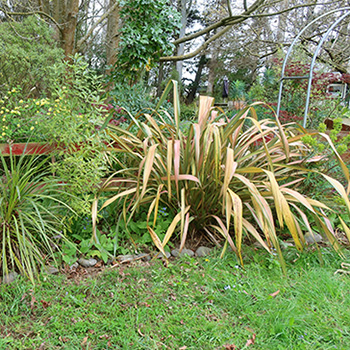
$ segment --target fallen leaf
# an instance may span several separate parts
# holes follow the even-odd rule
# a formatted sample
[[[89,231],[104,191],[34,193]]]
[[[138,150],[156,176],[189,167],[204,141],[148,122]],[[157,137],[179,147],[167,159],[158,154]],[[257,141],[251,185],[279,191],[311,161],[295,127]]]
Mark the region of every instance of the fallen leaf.
[[[44,326],[45,326],[52,320],[53,316],[51,316],[44,322]]]
[[[180,322],[181,325],[184,325],[185,324],[182,319]]]
[[[82,340],[81,345],[82,347],[86,345],[88,340],[88,336],[86,336],[85,338],[84,336],[83,342]]]
[[[39,350],[45,350],[45,342],[41,343],[41,344],[38,349]]]
[[[138,304],[141,306],[150,307],[151,305],[146,302],[142,302]]]
[[[246,347],[250,345],[254,345],[256,336],[254,333],[251,338],[247,340],[247,341],[245,345]]]
[[[271,297],[275,297],[279,294],[280,290],[277,290],[276,292],[269,294]]]
[[[108,347],[111,347],[112,345],[111,341],[108,341],[107,344]]]
[[[70,340],[66,337],[64,337],[60,336],[59,339],[61,342],[67,342]]]
[[[98,268],[102,266],[103,265],[103,261],[101,260],[99,261],[95,264],[95,268]]]
[[[90,329],[89,328],[88,333],[93,334],[96,332],[92,329]]]
[[[108,339],[111,337],[106,334],[103,335],[99,336],[99,339]]]
[[[50,303],[43,300],[39,301],[41,302],[44,309],[46,309],[50,304]]]
[[[224,348],[228,350],[237,350],[235,349],[239,350],[238,349],[234,344],[227,344],[229,345],[224,345]]]
[[[183,350],[187,349],[187,346],[183,346],[179,348],[179,350]]]
[[[31,294],[30,292],[31,300],[30,307],[33,312],[33,310],[35,305],[33,305],[37,302],[35,297],[34,294],[33,290],[30,290]]]

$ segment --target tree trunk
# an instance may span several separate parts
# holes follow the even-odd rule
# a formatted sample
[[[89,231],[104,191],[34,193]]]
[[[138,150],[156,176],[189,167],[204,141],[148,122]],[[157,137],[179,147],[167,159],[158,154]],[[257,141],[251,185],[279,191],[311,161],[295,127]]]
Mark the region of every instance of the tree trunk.
[[[107,65],[112,66],[116,65],[117,59],[117,53],[118,47],[120,40],[120,31],[119,33],[120,25],[120,7],[118,6],[109,14],[108,19],[106,37],[106,61]],[[109,9],[115,4],[117,0],[109,0]]]
[[[68,0],[64,7],[65,10],[63,14],[64,16],[64,21],[62,27],[62,47],[64,51],[65,55],[65,59],[69,59],[69,56],[74,52],[75,36],[76,30],[78,17],[79,7],[79,0]]]
[[[181,13],[181,27],[179,35],[179,39],[185,36],[185,34],[187,23],[188,11],[186,5],[186,0],[179,0],[180,9]],[[177,61],[176,64],[176,69],[178,73],[179,78],[179,82],[181,82],[182,78],[183,65],[183,61]],[[184,49],[185,45],[184,43],[180,43],[177,48],[177,56],[182,56],[184,53]]]
[[[157,86],[157,97],[159,97],[161,96],[163,91],[162,90],[162,84],[164,77],[164,66],[163,68],[164,63],[162,62],[160,62],[159,65],[158,77]]]
[[[188,95],[186,100],[186,104],[191,104],[194,100],[199,86],[202,73],[202,71],[207,61],[206,56],[204,55],[202,55],[199,62],[198,67],[196,74],[195,79],[193,83],[192,87]]]
[[[209,73],[208,76],[207,95],[213,96],[214,90],[215,77],[216,77],[215,67],[217,66],[217,58],[213,56],[210,60],[208,64]]]

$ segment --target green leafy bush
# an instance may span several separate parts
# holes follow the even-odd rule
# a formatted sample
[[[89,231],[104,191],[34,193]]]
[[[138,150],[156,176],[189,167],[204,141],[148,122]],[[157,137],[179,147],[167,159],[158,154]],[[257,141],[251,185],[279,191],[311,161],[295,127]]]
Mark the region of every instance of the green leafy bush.
[[[53,29],[37,16],[26,16],[21,23],[12,20],[0,22],[0,90],[0,94],[5,92],[11,87],[21,86],[23,95],[23,99],[29,95],[37,97],[42,94],[50,95],[52,82],[55,78],[52,67],[60,63],[64,56],[63,51],[56,46]]]
[[[52,82],[50,97],[38,99],[33,98],[23,99],[23,90],[19,88],[14,88],[8,91],[0,101],[0,142],[37,141],[43,141],[58,147],[54,153],[55,159],[51,166],[53,172],[60,177],[62,181],[69,185],[69,192],[76,195],[70,199],[71,205],[81,214],[89,213],[91,204],[90,194],[95,191],[106,171],[106,159],[104,151],[105,147],[103,133],[98,127],[107,116],[104,101],[101,97],[104,91],[102,85],[102,78],[89,69],[82,56],[76,55],[71,61],[60,64],[52,68],[55,73],[55,78]]]
[[[343,155],[349,148],[350,142],[350,135],[341,135],[342,123],[342,118],[337,118],[333,120],[333,126],[332,130],[328,131],[326,125],[323,123],[320,124],[318,129],[319,133],[305,135],[302,140],[309,146],[311,151],[310,156],[314,159],[318,159],[318,162],[310,162],[306,164],[306,167],[317,172],[309,172],[304,182],[299,185],[299,190],[311,197],[317,199],[327,201],[331,207],[333,207],[339,210],[339,205],[344,204],[341,198],[334,198],[333,194],[334,190],[333,186],[323,177],[318,176],[318,172],[335,178],[345,186],[346,186],[346,178],[344,180],[342,168],[337,158],[334,154],[334,149],[336,150],[339,155]],[[327,141],[328,136],[332,143]],[[328,200],[331,196],[332,200]]]
[[[123,117],[127,117],[127,113],[119,109],[122,107],[133,115],[135,115],[140,112],[145,112],[154,108],[156,104],[153,102],[147,87],[145,87],[142,81],[131,86],[125,83],[115,83],[113,87],[109,93],[111,100],[117,113],[117,117],[121,118]]]
[[[127,224],[121,214],[116,220],[115,215],[118,210],[118,206],[111,206],[113,211],[114,218],[108,217],[107,212],[102,213],[100,223],[96,233],[95,240],[91,240],[92,229],[91,222],[88,217],[75,221],[70,227],[69,237],[77,244],[66,242],[63,246],[63,258],[66,263],[71,264],[77,260],[80,254],[90,257],[96,257],[100,258],[106,263],[109,258],[114,258],[119,254],[128,254],[133,251],[145,248],[149,250],[149,245],[153,243],[152,238],[147,228],[147,212],[141,208],[135,215],[131,221]],[[160,219],[155,231],[159,238],[164,239],[168,226],[172,223],[173,217],[166,207],[159,208],[157,215]],[[154,220],[154,215],[151,215],[150,220]]]
[[[107,169],[105,152],[104,133],[100,131],[98,125],[104,122],[106,112],[104,101],[101,97],[103,93],[102,78],[91,71],[82,56],[76,55],[71,62],[66,62],[62,71],[58,71],[55,89],[54,111],[41,114],[39,129],[41,133],[59,146],[56,155],[56,161],[52,165],[52,170],[64,181],[69,185],[69,192],[75,194],[76,201],[71,204],[75,210],[84,215],[90,212],[90,194],[96,191]]]
[[[340,250],[324,211],[330,209],[322,203],[307,197],[293,189],[294,183],[304,179],[308,169],[303,168],[303,161],[309,152],[301,140],[304,134],[303,130],[290,125],[285,127],[278,122],[270,119],[259,121],[253,106],[246,107],[230,120],[226,120],[224,116],[220,116],[212,109],[213,98],[201,96],[197,122],[192,124],[187,134],[183,134],[180,128],[180,113],[176,82],[172,82],[174,86],[174,119],[172,123],[163,122],[158,111],[151,115],[145,115],[146,121],[141,123],[136,117],[132,122],[137,128],[137,133],[133,134],[116,126],[110,126],[109,136],[119,145],[118,153],[125,154],[126,161],[116,175],[120,177],[121,185],[114,189],[117,193],[104,202],[101,209],[120,199],[124,200],[123,215],[131,221],[138,207],[147,204],[149,208],[147,222],[147,228],[157,248],[164,253],[164,248],[175,231],[177,225],[180,224],[179,233],[182,248],[185,244],[188,232],[208,235],[218,246],[221,238],[228,242],[242,264],[242,246],[244,237],[252,236],[271,254],[275,248],[283,266],[283,259],[279,243],[277,226],[287,228],[298,249],[302,250],[305,243],[304,233],[313,234],[312,226],[318,226],[336,250]],[[151,213],[156,213],[163,204],[177,213],[162,240],[156,235],[157,215],[150,221]],[[345,190],[339,182],[323,175],[341,195],[349,211],[350,204]],[[93,218],[97,218],[97,198],[93,206]],[[170,82],[163,95],[163,100],[172,87]],[[341,163],[348,182],[349,174]],[[344,229],[349,236],[350,231],[344,223]],[[304,213],[309,212],[311,220]],[[294,180],[286,182],[289,177]],[[248,120],[251,126],[246,126]]]

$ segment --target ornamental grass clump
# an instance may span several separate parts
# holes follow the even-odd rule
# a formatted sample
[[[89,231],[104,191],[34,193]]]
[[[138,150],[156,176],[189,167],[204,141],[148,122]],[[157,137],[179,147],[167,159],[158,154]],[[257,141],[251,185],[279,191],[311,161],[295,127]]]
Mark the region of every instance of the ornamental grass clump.
[[[2,278],[10,272],[17,272],[27,276],[33,283],[41,265],[42,266],[49,261],[55,263],[55,256],[59,251],[58,240],[63,238],[63,218],[58,214],[70,211],[69,207],[61,201],[63,184],[56,178],[51,178],[47,158],[22,156],[17,159],[13,156],[6,158],[0,154],[1,161],[0,166],[0,266]]]
[[[116,201],[123,201],[123,214],[126,221],[130,220],[140,206],[148,205],[147,228],[157,248],[162,252],[174,233],[179,233],[180,249],[184,247],[188,235],[207,235],[217,246],[224,242],[224,251],[228,243],[239,259],[243,265],[242,245],[246,237],[254,238],[270,253],[277,254],[284,270],[285,269],[278,236],[281,229],[286,228],[298,249],[302,250],[305,244],[304,234],[313,234],[313,226],[317,228],[336,250],[340,252],[331,224],[325,213],[330,210],[325,204],[307,197],[293,189],[294,185],[304,179],[307,170],[304,166],[309,154],[309,149],[300,139],[306,134],[304,129],[291,125],[282,126],[278,120],[265,119],[259,122],[253,105],[243,109],[230,120],[212,108],[214,100],[210,97],[201,97],[197,122],[192,124],[185,135],[180,128],[180,113],[176,82],[170,82],[165,90],[160,105],[174,83],[174,119],[167,115],[172,122],[165,122],[160,113],[144,114],[145,121],[141,122],[131,116],[132,124],[126,131],[116,126],[110,126],[107,131],[109,135],[120,147],[115,151],[125,156],[117,158],[121,169],[114,176],[119,176],[119,186],[107,188],[117,193],[104,202],[100,210]],[[162,241],[156,234],[157,214],[159,205],[170,207],[176,214]],[[349,210],[348,193],[337,180],[324,176],[343,197]],[[96,231],[98,197],[93,206],[94,227]],[[341,220],[346,234],[350,237],[348,227]],[[349,183],[349,175],[344,165],[345,175]],[[132,134],[129,129],[135,127],[138,131]],[[149,219],[154,212],[153,221]]]

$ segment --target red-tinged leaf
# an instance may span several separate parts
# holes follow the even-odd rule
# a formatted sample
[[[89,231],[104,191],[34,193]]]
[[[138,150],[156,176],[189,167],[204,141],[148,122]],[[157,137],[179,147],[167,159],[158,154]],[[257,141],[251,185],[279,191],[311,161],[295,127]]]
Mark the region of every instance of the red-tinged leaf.
[[[269,294],[271,297],[276,297],[280,292],[280,290],[277,290],[276,292]]]
[[[246,344],[245,345],[246,347],[250,345],[254,345],[256,337],[256,336],[254,333],[251,338],[247,340]]]
[[[60,341],[65,343],[69,341],[70,340],[66,337],[64,337],[60,336],[59,339]]]
[[[200,183],[199,179],[195,176],[186,174],[181,174],[176,177],[175,175],[170,176],[169,179],[172,180],[178,180],[178,181],[182,180],[186,180],[193,181],[199,183]],[[161,181],[162,180],[164,181],[168,179],[168,177],[161,177]]]
[[[178,186],[180,166],[180,140],[175,140],[174,143],[174,177],[176,186],[176,190],[178,194]]]
[[[190,213],[187,213],[186,216],[184,226],[183,234],[182,236],[179,250],[182,251],[183,247],[184,248],[187,236],[187,235],[189,224]]]

